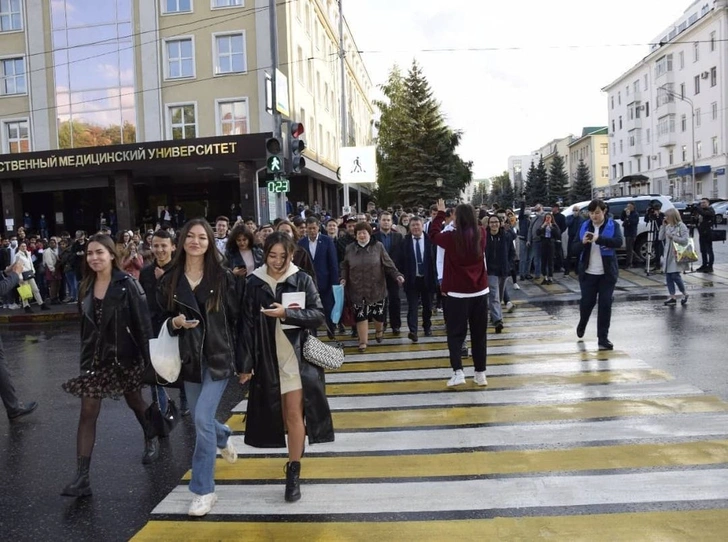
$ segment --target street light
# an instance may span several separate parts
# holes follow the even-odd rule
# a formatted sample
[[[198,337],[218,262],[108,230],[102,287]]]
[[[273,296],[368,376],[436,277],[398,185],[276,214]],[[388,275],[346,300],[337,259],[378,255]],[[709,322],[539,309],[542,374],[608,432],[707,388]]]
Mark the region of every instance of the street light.
[[[438,177],[435,182],[438,189],[438,199],[441,199],[442,197],[441,189],[444,181],[442,177]]]
[[[694,200],[696,196],[695,191],[696,185],[695,181],[696,177],[696,162],[695,139],[695,120],[694,105],[692,100],[686,97],[676,93],[664,85],[657,88],[658,90],[662,90],[672,97],[677,98],[688,103],[691,108],[691,149],[692,161],[691,184],[692,184],[691,191]]]

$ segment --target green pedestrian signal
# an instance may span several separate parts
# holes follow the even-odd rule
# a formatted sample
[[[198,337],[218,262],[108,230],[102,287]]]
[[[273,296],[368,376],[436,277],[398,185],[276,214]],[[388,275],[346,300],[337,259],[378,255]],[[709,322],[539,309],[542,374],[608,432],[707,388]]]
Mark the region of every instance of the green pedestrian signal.
[[[267,173],[272,174],[278,174],[282,172],[283,168],[282,144],[280,139],[274,137],[266,140],[266,165]]]
[[[270,156],[267,160],[267,168],[268,172],[273,174],[281,172],[282,166],[280,159],[276,156]]]

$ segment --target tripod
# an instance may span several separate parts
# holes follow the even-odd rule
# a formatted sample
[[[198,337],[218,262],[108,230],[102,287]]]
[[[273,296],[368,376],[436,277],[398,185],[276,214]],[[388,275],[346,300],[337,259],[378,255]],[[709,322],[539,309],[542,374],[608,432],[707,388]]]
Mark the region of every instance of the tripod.
[[[651,275],[650,267],[653,249],[655,246],[655,254],[657,254],[656,246],[655,243],[659,242],[657,238],[658,236],[658,230],[657,223],[656,219],[651,219],[649,225],[650,223],[649,229],[647,233],[647,254],[645,271],[646,277]]]

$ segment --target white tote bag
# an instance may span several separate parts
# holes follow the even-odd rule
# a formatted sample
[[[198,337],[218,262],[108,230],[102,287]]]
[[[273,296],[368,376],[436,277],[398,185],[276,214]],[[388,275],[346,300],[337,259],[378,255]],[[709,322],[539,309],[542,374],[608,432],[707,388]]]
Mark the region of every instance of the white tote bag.
[[[179,338],[175,336],[170,336],[167,326],[167,320],[162,327],[158,338],[149,340],[149,345],[151,362],[156,373],[168,382],[174,382],[178,379],[181,368],[181,360],[179,350]]]

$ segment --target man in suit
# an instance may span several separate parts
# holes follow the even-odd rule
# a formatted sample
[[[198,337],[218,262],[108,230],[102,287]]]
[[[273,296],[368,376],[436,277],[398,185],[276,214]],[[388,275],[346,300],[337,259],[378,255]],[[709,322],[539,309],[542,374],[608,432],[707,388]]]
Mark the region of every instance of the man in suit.
[[[432,306],[432,297],[437,289],[435,263],[431,241],[423,231],[423,223],[421,217],[415,216],[409,221],[410,233],[405,236],[401,247],[398,264],[399,269],[405,277],[404,288],[408,304],[408,310],[407,321],[409,329],[408,338],[413,342],[418,342],[418,309],[420,301],[422,305],[423,328],[425,336],[432,336],[431,324]]]
[[[10,377],[2,343],[0,340],[0,397],[6,409],[7,415],[10,420],[29,414],[35,410],[38,405],[35,401],[24,404],[18,400],[14,386]],[[5,279],[0,280],[0,297],[4,296],[10,291],[18,286],[19,282],[22,277],[22,263],[16,259],[15,265],[7,269],[7,275]]]
[[[323,306],[326,319],[327,334],[330,339],[335,339],[334,326],[331,320],[331,314],[334,304],[333,285],[339,284],[339,271],[336,247],[331,239],[326,235],[320,235],[320,221],[311,215],[306,221],[306,236],[299,241],[299,245],[307,250],[315,269],[315,278]]]
[[[379,229],[374,235],[375,240],[381,242],[384,246],[391,259],[396,263],[399,257],[399,253],[404,236],[393,229],[393,220],[390,212],[385,211],[381,213],[379,220]],[[401,306],[400,287],[398,281],[387,276],[386,281],[388,294],[385,300],[385,316],[384,327],[386,330],[388,317],[394,335],[399,335],[401,326]]]

